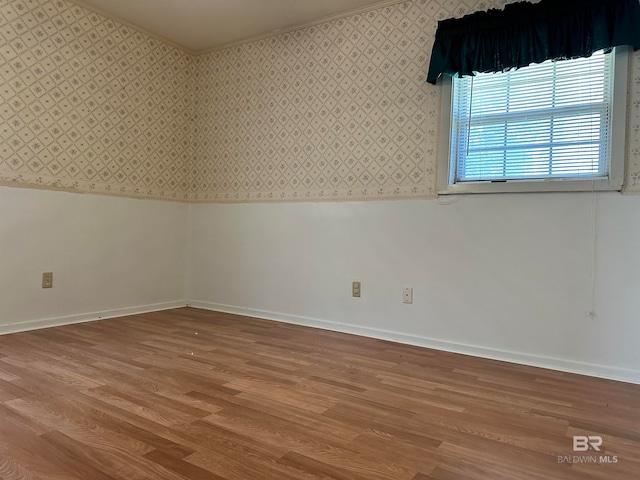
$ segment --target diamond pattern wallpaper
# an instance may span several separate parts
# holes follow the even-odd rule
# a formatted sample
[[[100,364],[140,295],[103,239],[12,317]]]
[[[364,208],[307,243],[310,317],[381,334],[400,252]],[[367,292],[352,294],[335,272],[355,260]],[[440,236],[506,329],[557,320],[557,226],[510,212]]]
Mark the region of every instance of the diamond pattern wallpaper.
[[[3,183],[52,187],[75,191],[180,200],[187,199],[191,158],[193,154],[191,99],[189,89],[194,57],[136,31],[64,1],[24,0],[1,0],[0,10],[0,179]]]
[[[628,126],[627,133],[627,141],[628,149],[626,158],[627,164],[624,193],[640,193],[640,49],[632,57],[630,68],[631,73],[629,86],[628,109],[627,122]]]
[[[425,84],[425,77],[437,21],[491,7],[503,7],[504,1],[437,2],[430,0],[414,0],[229,49],[196,58],[196,161],[191,192],[193,201],[212,201],[331,200],[434,197],[436,193],[436,171],[441,105],[440,88]]]
[[[196,164],[192,194],[194,200],[230,201],[381,198],[434,196],[435,192],[435,163],[440,103],[439,89],[424,83],[436,20],[450,16],[454,12],[428,0],[417,0],[373,11],[196,58]]]
[[[441,89],[424,83],[437,20],[490,8],[502,8],[505,0],[413,0],[205,55],[192,55],[64,0],[1,0],[0,5],[0,184],[148,198],[203,202],[304,201],[435,197],[436,168],[440,136]],[[627,191],[640,193],[640,51],[632,59],[628,127]]]

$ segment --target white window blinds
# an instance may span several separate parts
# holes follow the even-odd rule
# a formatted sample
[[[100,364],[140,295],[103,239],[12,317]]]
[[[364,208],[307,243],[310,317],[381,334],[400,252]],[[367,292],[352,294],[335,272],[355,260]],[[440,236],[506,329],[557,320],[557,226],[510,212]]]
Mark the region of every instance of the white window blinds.
[[[609,174],[610,139],[614,64],[614,55],[597,52],[592,57],[536,64],[518,70],[495,74],[479,74],[474,77],[455,78],[453,84],[452,130],[450,183],[456,183],[488,181],[607,178]]]

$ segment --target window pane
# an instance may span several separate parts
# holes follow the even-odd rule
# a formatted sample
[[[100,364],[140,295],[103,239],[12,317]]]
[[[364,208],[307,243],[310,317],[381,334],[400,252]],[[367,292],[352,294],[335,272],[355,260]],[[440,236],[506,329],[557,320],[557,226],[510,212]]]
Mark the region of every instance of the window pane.
[[[501,74],[484,74],[454,80],[454,95],[452,160],[455,165],[456,181],[475,181],[525,179],[602,177],[608,175],[609,121],[611,106],[612,56],[598,52],[590,58],[544,63]]]

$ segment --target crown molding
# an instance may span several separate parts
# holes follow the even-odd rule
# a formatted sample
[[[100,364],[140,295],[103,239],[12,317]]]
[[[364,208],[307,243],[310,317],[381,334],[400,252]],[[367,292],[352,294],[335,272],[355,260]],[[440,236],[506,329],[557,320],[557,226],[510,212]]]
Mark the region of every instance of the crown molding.
[[[67,0],[68,2],[86,10],[97,14],[140,32],[148,36],[171,46],[186,53],[197,56],[211,53],[279,36],[353,16],[411,1],[412,0],[382,0],[373,4],[358,8],[323,17],[307,22],[287,26],[271,31],[222,44],[202,49],[195,50],[147,29],[103,9],[87,3],[83,0]]]

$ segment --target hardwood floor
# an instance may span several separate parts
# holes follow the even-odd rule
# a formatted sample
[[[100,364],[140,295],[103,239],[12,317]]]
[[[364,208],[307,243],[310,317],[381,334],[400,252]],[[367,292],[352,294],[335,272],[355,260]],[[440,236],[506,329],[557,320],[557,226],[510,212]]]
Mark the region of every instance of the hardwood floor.
[[[186,308],[0,337],[0,479],[74,480],[149,479],[365,480],[640,479],[640,386],[498,362],[319,330]],[[602,436],[601,451],[573,452],[573,435]],[[599,463],[567,463],[592,458]],[[601,456],[609,458],[613,463],[600,463]]]

